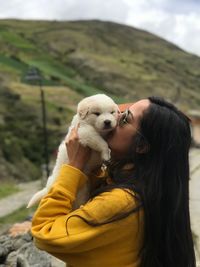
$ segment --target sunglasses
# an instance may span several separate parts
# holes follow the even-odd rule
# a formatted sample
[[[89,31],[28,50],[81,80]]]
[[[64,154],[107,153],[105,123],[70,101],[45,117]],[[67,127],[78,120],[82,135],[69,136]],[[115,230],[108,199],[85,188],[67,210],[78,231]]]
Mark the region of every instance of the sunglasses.
[[[127,124],[131,123],[130,121],[133,116],[132,112],[128,109],[126,109],[122,114],[120,118],[119,123],[118,122],[119,127],[122,127]],[[138,134],[143,137],[146,143],[149,144],[149,143],[146,138],[141,132],[136,129],[135,129]]]
[[[119,121],[119,125],[120,127],[124,126],[124,125],[129,123],[128,119],[129,119],[131,115],[132,118],[132,114],[129,109],[126,109],[122,114]]]

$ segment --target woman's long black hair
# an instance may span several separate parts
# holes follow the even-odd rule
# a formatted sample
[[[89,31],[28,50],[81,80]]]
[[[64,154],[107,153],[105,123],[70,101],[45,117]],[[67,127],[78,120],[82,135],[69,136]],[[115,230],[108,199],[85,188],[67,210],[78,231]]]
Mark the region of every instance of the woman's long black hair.
[[[186,116],[171,104],[159,98],[154,97],[150,97],[150,107],[144,116],[141,121],[140,130],[149,142],[149,149],[148,153],[142,154],[137,159],[135,176],[139,178],[140,182],[140,194],[144,206],[145,216],[145,235],[142,259],[142,267],[195,267],[195,262],[194,249],[191,230],[189,208],[189,150],[191,142],[191,136],[189,120]]]
[[[127,188],[131,189],[139,195],[144,211],[144,243],[141,252],[141,267],[196,267],[193,242],[190,222],[189,205],[189,150],[191,142],[191,138],[190,125],[188,117],[170,103],[158,97],[149,97],[150,104],[149,108],[145,111],[140,121],[139,132],[134,139],[134,143],[126,158],[117,162],[111,161],[108,165],[108,171],[115,185],[101,187],[94,192],[93,196],[107,190],[118,187]],[[123,171],[123,166],[127,163],[134,163],[134,168],[130,171]]]

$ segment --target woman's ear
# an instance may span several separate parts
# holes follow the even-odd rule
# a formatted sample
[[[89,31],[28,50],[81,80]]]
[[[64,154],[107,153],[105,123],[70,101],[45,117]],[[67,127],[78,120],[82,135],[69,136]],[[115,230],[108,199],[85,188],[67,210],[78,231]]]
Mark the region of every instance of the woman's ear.
[[[149,152],[150,150],[150,145],[149,143],[143,135],[138,133],[135,138],[135,149],[136,153],[141,154],[145,154]]]
[[[148,153],[150,149],[150,145],[148,144],[145,144],[141,145],[136,148],[136,152],[140,154],[144,154]]]

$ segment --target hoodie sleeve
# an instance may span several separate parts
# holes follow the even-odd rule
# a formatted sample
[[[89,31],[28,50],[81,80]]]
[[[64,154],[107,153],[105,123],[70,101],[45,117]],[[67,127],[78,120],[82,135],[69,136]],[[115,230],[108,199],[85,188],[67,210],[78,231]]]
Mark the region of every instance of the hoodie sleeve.
[[[87,222],[102,222],[108,220],[120,212],[130,208],[132,201],[128,198],[126,193],[121,189],[114,189],[110,192],[106,192],[99,195],[76,210],[72,212],[72,204],[76,197],[76,194],[78,190],[88,179],[86,175],[77,169],[65,164],[61,168],[60,173],[50,191],[41,201],[39,206],[34,215],[32,222],[32,228],[31,230],[37,247],[54,255],[58,253],[77,253],[93,249],[96,247],[108,244],[111,242],[110,235],[115,236],[116,229],[113,224],[108,224],[97,226],[92,226]]]

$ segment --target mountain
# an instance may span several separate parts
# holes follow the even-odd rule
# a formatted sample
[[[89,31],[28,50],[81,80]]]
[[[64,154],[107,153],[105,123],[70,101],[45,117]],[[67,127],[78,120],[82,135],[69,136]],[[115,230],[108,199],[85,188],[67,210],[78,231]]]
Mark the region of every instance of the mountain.
[[[114,98],[117,103],[134,101],[152,95],[161,95],[174,102],[185,111],[192,108],[198,108],[200,104],[200,58],[184,51],[172,44],[148,32],[111,22],[94,21],[76,21],[70,22],[42,21],[0,20],[0,94],[1,98],[0,115],[0,128],[1,132],[0,149],[1,158],[0,165],[1,177],[5,178],[8,176],[24,180],[37,178],[40,173],[40,166],[43,161],[43,152],[42,125],[39,84],[32,85],[26,80],[28,68],[37,67],[43,77],[42,86],[44,90],[46,103],[49,152],[51,157],[64,134],[75,110],[78,101],[85,96],[101,92],[105,93]]]

